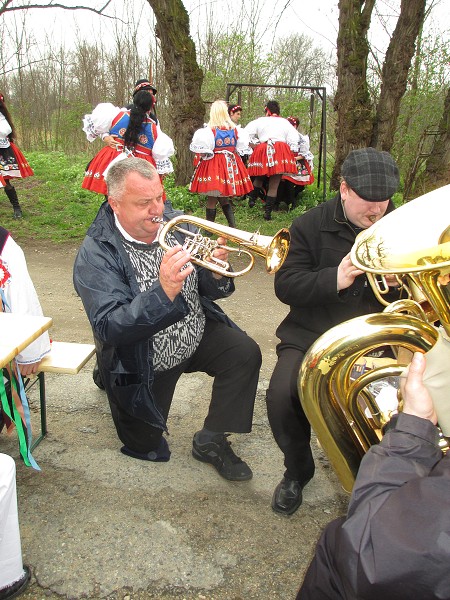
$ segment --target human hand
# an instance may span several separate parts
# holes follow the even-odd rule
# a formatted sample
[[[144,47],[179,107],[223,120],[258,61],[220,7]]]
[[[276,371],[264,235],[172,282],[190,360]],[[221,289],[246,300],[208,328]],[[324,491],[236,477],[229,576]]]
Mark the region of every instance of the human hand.
[[[175,298],[181,291],[185,280],[193,271],[193,265],[189,262],[191,258],[190,254],[179,245],[176,245],[168,250],[163,257],[160,268],[159,277],[161,286],[168,297],[173,302]]]
[[[37,373],[39,366],[41,361],[38,361],[38,362],[26,364],[19,364],[19,369],[22,376],[23,377],[28,377],[33,374]]]
[[[103,137],[103,142],[108,146],[114,149],[116,149],[117,143],[114,137],[115,136],[110,135]]]
[[[217,240],[217,244],[221,246],[225,246],[225,248],[217,248],[212,252],[212,256],[218,260],[228,263],[228,256],[229,252],[226,248],[227,239],[223,237],[219,237]],[[214,278],[219,279],[224,275],[213,272]],[[212,260],[207,258],[206,260],[210,261]]]
[[[352,285],[356,277],[364,273],[362,270],[356,268],[351,261],[349,252],[342,260],[338,267],[337,278],[337,289],[338,291],[346,289]]]
[[[396,275],[389,274],[384,276],[386,283],[388,287],[399,287],[399,282],[396,276]]]
[[[402,376],[400,383],[400,387],[403,399],[403,413],[410,414],[422,418],[430,420],[433,424],[437,425],[437,417],[431,396],[428,390],[423,383],[423,377],[426,365],[425,355],[419,352],[415,352],[407,371],[406,376]]]

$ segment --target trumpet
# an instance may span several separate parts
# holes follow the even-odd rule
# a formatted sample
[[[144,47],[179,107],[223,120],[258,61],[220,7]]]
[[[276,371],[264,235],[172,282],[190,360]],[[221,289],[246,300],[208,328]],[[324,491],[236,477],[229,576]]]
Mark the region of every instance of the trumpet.
[[[254,254],[263,257],[265,261],[266,271],[271,274],[276,272],[282,265],[288,253],[290,242],[290,234],[287,228],[280,229],[273,237],[260,235],[258,231],[251,233],[243,231],[189,215],[179,215],[164,224],[158,236],[158,242],[166,252],[171,246],[167,239],[167,235],[173,230],[179,231],[185,235],[184,249],[190,253],[192,262],[214,272],[227,277],[237,277],[248,273],[254,266]],[[233,252],[239,255],[244,254],[249,257],[249,262],[245,268],[238,272],[231,271],[229,263],[218,259],[212,255],[217,248],[224,248],[229,252]],[[224,238],[233,243],[237,244],[237,248],[222,245],[209,237],[199,233],[199,229],[205,230]],[[179,226],[180,223],[192,224],[197,227],[197,232]],[[154,222],[164,223],[163,219],[153,218]]]

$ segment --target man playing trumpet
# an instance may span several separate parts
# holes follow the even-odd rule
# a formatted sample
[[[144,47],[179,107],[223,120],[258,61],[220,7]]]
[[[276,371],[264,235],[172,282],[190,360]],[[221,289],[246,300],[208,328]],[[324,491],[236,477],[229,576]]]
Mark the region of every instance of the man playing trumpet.
[[[233,279],[192,264],[190,254],[182,247],[184,235],[176,231],[171,234],[173,245],[166,253],[157,242],[161,223],[180,213],[165,209],[162,186],[155,168],[146,161],[130,157],[114,165],[107,174],[108,200],[101,207],[78,253],[74,267],[74,285],[83,302],[95,339],[99,371],[108,396],[112,415],[124,454],[138,459],[161,462],[170,460],[170,453],[164,432],[176,384],[183,373],[201,371],[214,377],[211,400],[203,428],[194,435],[192,454],[197,460],[212,464],[224,479],[236,481],[248,480],[253,476],[250,467],[234,453],[227,438],[230,432],[250,433],[261,359],[260,349],[256,343],[229,320],[213,300],[229,296],[234,290]],[[227,262],[227,248],[217,248],[212,255]],[[225,244],[227,240],[219,238],[218,243]]]

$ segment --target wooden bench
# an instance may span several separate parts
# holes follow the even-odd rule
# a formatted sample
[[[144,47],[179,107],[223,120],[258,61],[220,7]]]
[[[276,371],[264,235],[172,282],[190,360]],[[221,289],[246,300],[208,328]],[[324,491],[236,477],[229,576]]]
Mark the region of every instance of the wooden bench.
[[[91,344],[60,342],[53,341],[51,345],[51,351],[41,361],[38,373],[34,376],[26,379],[24,383],[26,392],[30,389],[38,382],[39,384],[40,409],[41,430],[39,437],[34,440],[31,447],[31,451],[37,446],[47,433],[46,399],[45,380],[45,373],[78,374],[82,367],[91,359],[95,352],[95,346]]]

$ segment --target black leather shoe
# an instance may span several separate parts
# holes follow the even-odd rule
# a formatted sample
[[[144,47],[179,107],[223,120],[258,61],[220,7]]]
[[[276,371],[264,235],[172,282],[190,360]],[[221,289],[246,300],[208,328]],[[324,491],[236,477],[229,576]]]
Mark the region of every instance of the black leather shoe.
[[[279,514],[291,515],[299,508],[302,503],[302,490],[304,486],[298,481],[284,477],[275,489],[272,501],[272,509]]]

